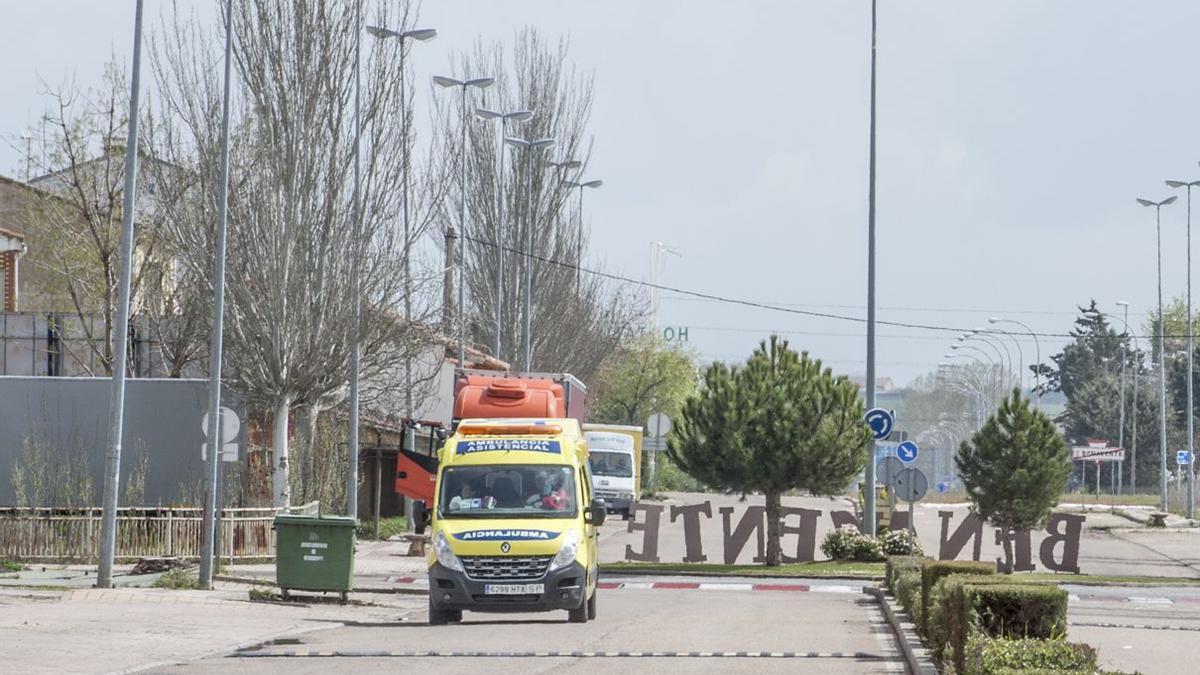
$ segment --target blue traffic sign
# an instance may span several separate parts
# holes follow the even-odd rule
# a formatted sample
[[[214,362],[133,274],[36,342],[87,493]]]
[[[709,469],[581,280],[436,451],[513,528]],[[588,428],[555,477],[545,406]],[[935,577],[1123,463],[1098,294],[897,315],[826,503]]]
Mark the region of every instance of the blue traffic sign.
[[[936,483],[936,491],[939,493],[946,493],[949,489],[949,483],[944,481]]]
[[[1176,461],[1177,465],[1188,465],[1192,463],[1189,454],[1190,454],[1187,450],[1182,450],[1176,452]]]
[[[916,443],[910,441],[906,441],[897,445],[896,452],[896,456],[903,462],[910,463],[916,460],[919,454],[919,449]]]
[[[872,430],[874,439],[879,440],[887,438],[892,432],[894,425],[894,416],[890,411],[880,408],[875,408],[868,411],[865,415],[865,420]]]

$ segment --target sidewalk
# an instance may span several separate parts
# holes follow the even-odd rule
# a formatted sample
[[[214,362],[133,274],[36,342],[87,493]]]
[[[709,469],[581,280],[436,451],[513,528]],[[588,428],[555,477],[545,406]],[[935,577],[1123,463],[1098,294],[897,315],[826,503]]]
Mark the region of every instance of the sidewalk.
[[[244,581],[218,581],[213,591],[188,591],[126,586],[110,589],[93,589],[94,569],[61,567],[41,572],[41,565],[29,572],[44,582],[25,581],[26,585],[59,586],[58,590],[0,588],[0,644],[4,644],[4,672],[57,673],[137,672],[195,660],[276,639],[340,627],[354,621],[394,626],[424,620],[426,601],[422,595],[395,593],[405,585],[395,581],[424,573],[425,559],[404,557],[408,545],[401,542],[361,542],[356,549],[355,590],[348,605],[337,604],[332,596],[297,593],[294,602],[250,602],[251,579],[263,582],[262,588],[274,582],[273,564],[228,566],[227,575]],[[117,578],[152,582],[158,575]]]
[[[412,557],[405,555],[409,547],[409,543],[397,541],[361,541],[356,544],[354,566],[354,590],[362,592],[386,592],[406,588],[412,582],[398,583],[401,579],[423,578],[427,571],[426,557]],[[235,580],[273,585],[275,581],[275,563],[261,563],[241,565],[227,565],[218,578],[230,581]]]

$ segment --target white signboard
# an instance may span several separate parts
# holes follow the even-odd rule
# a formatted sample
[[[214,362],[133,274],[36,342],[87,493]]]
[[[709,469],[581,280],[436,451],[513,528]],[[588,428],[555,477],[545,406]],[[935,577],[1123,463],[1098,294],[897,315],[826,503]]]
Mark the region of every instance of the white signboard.
[[[1072,459],[1076,461],[1125,461],[1125,451],[1123,448],[1103,447],[1098,447],[1090,446],[1077,446],[1072,448]]]
[[[221,407],[220,412],[221,427],[220,431],[222,443],[219,459],[228,462],[238,462],[238,437],[240,430],[240,421],[235,412],[229,408]],[[208,413],[204,413],[202,420],[202,431],[207,438],[209,424]],[[201,444],[201,461],[207,461],[207,449],[209,444],[206,442]]]
[[[647,423],[647,429],[649,437],[662,437],[668,434],[672,425],[670,419],[665,415],[661,413],[655,413],[648,418]]]

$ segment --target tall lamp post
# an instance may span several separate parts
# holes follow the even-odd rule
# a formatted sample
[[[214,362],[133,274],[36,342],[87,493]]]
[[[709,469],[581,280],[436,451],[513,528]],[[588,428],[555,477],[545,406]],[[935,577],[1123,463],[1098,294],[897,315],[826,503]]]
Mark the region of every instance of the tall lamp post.
[[[529,371],[532,367],[532,341],[531,337],[533,241],[534,219],[532,191],[533,187],[533,151],[552,147],[556,142],[551,138],[543,138],[530,141],[514,138],[506,138],[505,142],[515,148],[525,151],[527,166],[527,183],[526,188],[527,210],[526,238],[524,272],[524,311],[522,332],[523,336],[523,369]]]
[[[1136,199],[1138,203],[1147,207],[1154,207],[1156,211],[1157,264],[1158,274],[1158,334],[1159,372],[1160,430],[1160,509],[1165,512],[1168,508],[1167,485],[1167,463],[1166,459],[1167,449],[1165,375],[1165,355],[1164,322],[1162,299],[1162,265],[1161,236],[1161,208],[1176,201],[1176,195],[1157,202],[1141,198]]]
[[[877,0],[871,1],[870,65],[869,130],[868,237],[866,354],[865,406],[868,411],[876,407],[875,354],[876,321],[875,292],[875,263],[876,157],[876,60]],[[864,498],[864,533],[870,536],[876,535],[876,499],[875,486],[876,482],[875,441],[868,443],[868,459],[866,467]]]
[[[201,589],[211,590],[212,585],[216,514],[221,505],[218,495],[220,491],[219,454],[225,442],[220,436],[223,425],[220,419],[224,297],[227,228],[229,153],[229,128],[232,40],[232,0],[227,0],[225,8],[226,17],[220,163],[217,234],[215,242],[213,320],[211,332],[209,374],[209,402],[207,432],[206,476],[209,486],[206,503],[201,556],[198,574],[198,583]]]
[[[1120,377],[1121,401],[1119,419],[1119,446],[1124,448],[1124,432],[1126,412],[1125,396],[1126,382],[1126,362],[1130,359],[1125,341],[1122,341],[1122,363]],[[1133,440],[1131,452],[1131,488],[1136,490],[1136,427],[1137,405],[1136,395],[1138,374],[1136,372],[1134,376],[1133,425]],[[1130,329],[1128,322],[1128,311],[1129,303],[1125,301],[1118,301],[1114,303],[1124,309],[1124,317],[1113,317],[1120,320],[1124,326],[1124,336],[1132,336],[1135,346],[1135,354],[1141,354],[1137,344],[1137,337]]]
[[[1037,334],[1028,326],[1021,322],[1014,320],[996,317],[990,317],[988,322],[993,324],[1008,323],[1016,325],[1025,329],[1033,339],[1035,346],[1035,390],[1036,394],[1035,401],[1036,406],[1040,409],[1040,399],[1041,395],[1040,384],[1040,346]]]
[[[1172,188],[1186,188],[1186,242],[1187,275],[1186,279],[1187,289],[1186,297],[1187,355],[1187,448],[1190,458],[1194,458],[1194,413],[1193,390],[1193,328],[1192,305],[1190,216],[1191,210],[1191,189],[1200,185],[1200,181],[1189,182],[1168,180],[1166,184]],[[1187,503],[1186,512],[1189,519],[1194,517],[1195,489],[1194,459],[1187,466]]]
[[[140,83],[140,66],[143,8],[143,0],[136,0],[134,39],[127,135],[123,197],[120,268],[117,315],[114,338],[112,379],[109,402],[109,423],[106,452],[99,561],[96,586],[100,588],[111,588],[115,550],[116,526],[124,413],[124,402],[127,354],[129,300],[131,283],[138,147],[138,119]]]
[[[577,254],[577,271],[576,288],[577,296],[581,297],[581,283],[583,259],[583,194],[585,188],[600,188],[603,184],[603,180],[593,180],[582,182],[567,180],[562,183],[569,188],[578,188],[579,193],[578,202]]]
[[[483,89],[493,85],[496,79],[489,77],[479,77],[462,80],[444,76],[433,76],[434,83],[444,88],[458,87],[461,91],[461,132],[459,185],[460,189],[460,215],[459,226],[462,230],[458,236],[456,261],[454,265],[457,271],[457,287],[456,327],[458,346],[458,368],[465,367],[464,285],[464,275],[463,262],[465,258],[466,218],[466,207],[467,197],[466,188],[467,132],[468,114],[466,98],[468,88],[473,87]]]
[[[408,109],[406,81],[405,74],[407,59],[405,40],[428,41],[437,36],[437,30],[431,28],[397,31],[377,26],[367,26],[366,31],[371,35],[379,39],[396,39],[400,41],[401,67],[399,80],[401,107],[401,135],[402,150],[401,203],[404,238],[404,317],[407,324],[412,325],[412,308],[411,303],[412,287],[410,257],[411,249],[411,226],[409,218],[409,190],[410,150],[407,113]],[[410,418],[413,414],[412,356],[406,353],[405,358],[405,417]]]
[[[1017,349],[1018,353],[1018,366],[1015,372],[1018,380],[1018,388],[1023,390],[1023,370],[1024,366],[1023,355],[1023,350],[1020,343],[1012,333],[1001,330],[995,330],[993,331],[986,331],[987,335],[994,336],[997,341],[1004,346],[1007,351],[1007,345],[1001,338],[1001,336],[1008,338]]]
[[[503,112],[480,108],[476,108],[476,115],[485,120],[500,120],[500,141],[497,145],[497,220],[496,235],[497,249],[495,327],[494,352],[496,358],[502,359],[501,348],[502,348],[504,263],[505,258],[504,231],[505,196],[504,189],[504,151],[503,138],[507,136],[507,121],[524,121],[533,117],[533,111],[523,110]]]

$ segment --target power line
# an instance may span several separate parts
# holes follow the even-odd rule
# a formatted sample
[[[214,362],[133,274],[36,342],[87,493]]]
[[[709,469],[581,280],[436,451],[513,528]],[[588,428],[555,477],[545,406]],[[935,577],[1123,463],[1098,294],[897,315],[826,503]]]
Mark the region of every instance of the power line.
[[[866,324],[866,318],[782,306],[685,289],[649,282],[599,270],[591,269],[572,263],[562,261],[504,246],[504,251],[540,262],[584,273],[601,278],[711,301],[815,318],[820,318]],[[1020,332],[992,329],[982,332],[986,334],[1010,335],[1015,337],[1028,336],[1075,339],[1081,337],[1096,339],[1156,338],[1159,336],[1115,334],[1111,336],[1081,336],[1070,333]],[[880,320],[876,320],[877,324],[903,328],[961,334],[975,332],[975,328]],[[500,247],[497,243],[462,234],[468,241],[491,247]],[[1186,339],[1187,335],[1163,335],[1169,339]]]

